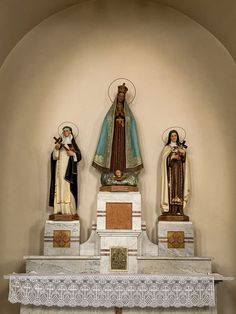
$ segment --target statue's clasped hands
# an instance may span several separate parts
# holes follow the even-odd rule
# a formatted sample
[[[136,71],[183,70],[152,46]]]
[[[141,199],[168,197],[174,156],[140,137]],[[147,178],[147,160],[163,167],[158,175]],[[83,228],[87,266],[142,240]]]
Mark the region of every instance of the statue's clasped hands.
[[[71,150],[68,150],[67,153],[68,156],[73,156],[71,157],[75,156],[75,152]]]
[[[178,149],[178,150],[180,154],[185,155],[185,150],[181,148]]]

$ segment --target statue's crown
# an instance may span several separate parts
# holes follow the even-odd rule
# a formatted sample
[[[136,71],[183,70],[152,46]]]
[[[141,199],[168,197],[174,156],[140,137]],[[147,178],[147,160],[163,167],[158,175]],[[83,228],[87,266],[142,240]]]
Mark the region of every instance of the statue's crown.
[[[128,89],[125,85],[125,83],[123,83],[123,84],[118,86],[118,93],[122,93],[127,94],[125,93],[129,90]]]

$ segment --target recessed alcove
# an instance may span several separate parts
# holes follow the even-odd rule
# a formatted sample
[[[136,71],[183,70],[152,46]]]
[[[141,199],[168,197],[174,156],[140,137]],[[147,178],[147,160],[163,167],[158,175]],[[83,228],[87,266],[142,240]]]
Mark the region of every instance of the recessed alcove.
[[[198,256],[215,256],[215,270],[233,276],[236,259],[233,241],[236,235],[235,226],[234,160],[235,150],[235,86],[236,68],[233,59],[219,41],[201,26],[181,13],[152,1],[102,1],[84,1],[43,21],[23,38],[9,55],[0,71],[0,88],[2,149],[1,162],[1,199],[2,217],[1,230],[3,239],[2,248],[4,255],[2,267],[4,273],[14,272],[23,255],[42,254],[42,229],[49,212],[47,205],[49,182],[49,157],[53,144],[53,136],[57,135],[57,126],[63,121],[74,121],[79,127],[78,141],[84,158],[79,167],[79,214],[81,218],[81,237],[84,242],[87,238],[96,215],[96,196],[100,182],[98,173],[92,168],[91,164],[103,118],[110,105],[107,93],[108,84],[117,77],[127,77],[135,83],[137,95],[131,106],[136,119],[145,168],[140,177],[140,190],[142,194],[143,219],[147,222],[148,236],[156,242],[155,224],[159,213],[160,155],[163,145],[161,137],[163,131],[170,126],[179,125],[187,129],[187,140],[191,165],[192,195],[188,213],[196,228],[196,249]],[[219,291],[220,313],[229,314],[236,305],[232,297],[235,290],[235,283],[228,283]],[[5,303],[6,313],[17,313],[16,309]],[[3,290],[6,298],[7,285],[5,281]]]

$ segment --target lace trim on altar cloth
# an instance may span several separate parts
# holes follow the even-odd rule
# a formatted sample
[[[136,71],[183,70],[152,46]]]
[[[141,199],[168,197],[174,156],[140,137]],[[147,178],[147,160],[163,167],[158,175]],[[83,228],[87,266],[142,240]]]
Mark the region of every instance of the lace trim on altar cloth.
[[[75,276],[61,275],[49,276],[45,275],[15,274],[10,276],[9,291],[9,301],[12,303],[20,303],[25,305],[46,306],[55,306],[62,307],[66,306],[73,307],[104,307],[108,308],[113,307],[130,307],[140,307],[142,308],[149,307],[153,308],[158,307],[173,307],[177,308],[181,307],[185,307],[189,308],[194,307],[215,306],[214,276],[172,276],[150,275],[73,275]]]

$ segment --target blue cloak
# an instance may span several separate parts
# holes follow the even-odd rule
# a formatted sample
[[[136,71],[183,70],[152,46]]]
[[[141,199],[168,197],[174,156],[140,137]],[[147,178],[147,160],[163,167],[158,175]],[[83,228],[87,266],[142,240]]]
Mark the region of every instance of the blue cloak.
[[[95,155],[92,165],[99,170],[103,172],[109,172],[111,167],[111,162],[112,148],[114,128],[115,115],[116,105],[116,98],[106,115],[103,122],[101,131]],[[133,115],[126,101],[124,102],[125,124],[125,144],[126,168],[126,172],[138,171],[143,168],[143,164],[139,146],[138,138],[135,120]]]

